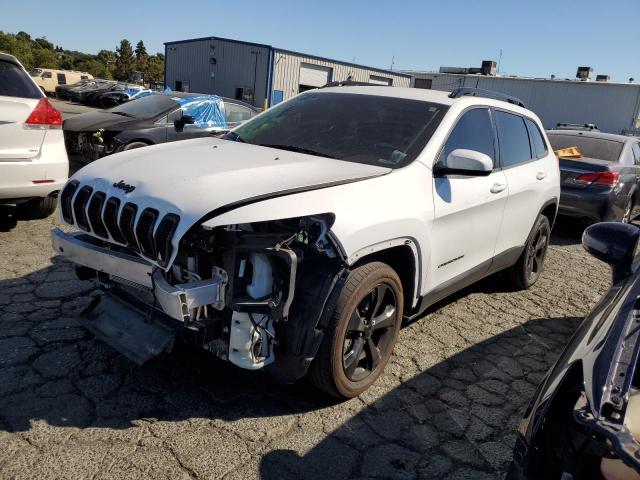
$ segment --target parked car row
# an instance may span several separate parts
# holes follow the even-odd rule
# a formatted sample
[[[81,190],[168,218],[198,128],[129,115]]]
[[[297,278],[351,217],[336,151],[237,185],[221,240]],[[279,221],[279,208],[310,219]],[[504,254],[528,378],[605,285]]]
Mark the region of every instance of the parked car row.
[[[427,90],[344,85],[307,91],[262,113],[237,101],[209,95],[174,93],[153,94],[103,111],[77,116],[62,123],[61,116],[15,58],[0,53],[0,203],[17,205],[36,217],[50,213],[59,191],[61,220],[78,231],[52,230],[54,251],[76,264],[79,279],[94,279],[102,292],[83,313],[80,321],[99,338],[139,364],[171,349],[176,341],[187,340],[242,368],[266,371],[285,383],[306,377],[322,391],[342,399],[356,396],[374,384],[389,360],[403,320],[418,318],[431,304],[488,275],[502,271],[510,288],[528,289],[539,280],[557,213],[600,222],[584,230],[583,248],[612,267],[612,287],[585,319],[537,390],[520,426],[509,479],[640,479],[640,306],[640,227],[631,224],[640,202],[640,140],[567,126],[546,133],[538,117],[515,98],[474,89],[460,89],[450,93]],[[68,180],[68,153],[89,163]],[[174,143],[132,151],[149,143]]]
[[[175,92],[166,93],[155,93],[108,110],[92,112],[77,115],[65,121],[63,126],[67,151],[71,159],[84,163],[90,162],[109,154],[162,143],[208,136],[223,133],[256,115],[257,108],[237,100],[204,94]]]
[[[40,68],[34,68],[29,71],[29,73],[36,83],[42,90],[45,94],[50,95],[54,94],[59,86],[75,85],[82,82],[93,80],[93,76],[86,72]]]
[[[108,108],[136,98],[140,98],[151,93],[151,90],[139,85],[125,83],[108,80],[96,79],[92,80],[82,80],[75,84],[71,85],[61,85],[56,88],[56,97],[60,99],[67,100],[93,107]]]

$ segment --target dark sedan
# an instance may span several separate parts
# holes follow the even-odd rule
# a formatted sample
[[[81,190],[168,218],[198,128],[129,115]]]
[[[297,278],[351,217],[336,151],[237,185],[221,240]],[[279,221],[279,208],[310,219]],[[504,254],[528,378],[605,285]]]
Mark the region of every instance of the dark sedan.
[[[628,222],[638,215],[640,202],[640,138],[583,130],[549,130],[547,134],[554,150],[576,147],[579,153],[572,158],[560,156],[561,186],[561,195],[558,213],[586,220],[591,223],[599,221],[619,221]]]
[[[521,422],[514,452],[514,461],[507,477],[509,480],[540,479],[571,479],[576,480],[597,479],[616,480],[640,478],[640,369],[637,369],[640,349],[640,229],[637,225],[614,222],[603,222],[588,227],[583,234],[583,246],[588,252],[612,266],[612,286],[575,332],[568,345],[539,387]]]
[[[66,148],[70,159],[84,164],[113,153],[149,145],[200,137],[225,132],[257,114],[257,109],[252,106],[236,100],[220,97],[195,93],[170,92],[153,94],[123,104],[107,110],[86,113],[74,116],[64,121],[63,126]]]

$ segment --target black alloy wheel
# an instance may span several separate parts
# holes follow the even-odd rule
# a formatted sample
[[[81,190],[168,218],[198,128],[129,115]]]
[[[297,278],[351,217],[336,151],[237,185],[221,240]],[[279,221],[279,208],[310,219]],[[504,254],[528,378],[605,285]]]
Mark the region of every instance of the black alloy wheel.
[[[404,311],[403,285],[396,271],[386,264],[375,261],[360,266],[350,271],[341,291],[332,317],[323,332],[323,340],[309,370],[309,379],[316,387],[333,396],[340,398],[351,398],[357,396],[371,386],[381,374],[390,358],[400,329]]]
[[[507,278],[519,289],[529,289],[540,277],[542,272],[547,250],[550,242],[551,232],[551,228],[548,218],[543,215],[539,215],[534,225],[527,241],[523,252],[515,265],[510,268],[507,273]]]
[[[393,347],[392,342],[397,315],[397,302],[395,294],[389,284],[381,283],[371,289],[353,311],[344,336],[342,365],[346,377],[353,382],[360,382],[373,373],[387,354],[388,350]]]

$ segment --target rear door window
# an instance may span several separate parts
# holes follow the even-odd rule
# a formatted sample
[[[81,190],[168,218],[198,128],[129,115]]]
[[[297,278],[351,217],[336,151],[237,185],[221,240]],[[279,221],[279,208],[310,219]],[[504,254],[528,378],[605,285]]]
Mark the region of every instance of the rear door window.
[[[531,160],[532,154],[529,139],[529,135],[523,117],[503,111],[497,110],[495,114],[496,123],[500,148],[500,161],[503,168],[513,166]]]
[[[44,95],[41,91],[31,80],[28,74],[18,66],[10,62],[0,60],[0,96],[5,96],[27,98],[39,98]]]
[[[228,126],[235,126],[249,119],[254,116],[254,112],[250,109],[246,107],[236,104],[229,102],[225,102],[224,104],[226,121]]]
[[[547,155],[548,149],[545,141],[536,123],[529,119],[525,119],[525,120],[529,133],[531,145],[531,149],[533,153],[536,158],[541,158]]]
[[[475,108],[464,113],[451,132],[446,142],[438,162],[444,162],[450,153],[457,149],[465,149],[477,151],[486,154],[493,160],[495,166],[495,155],[494,132],[490,117],[489,110],[485,108]]]
[[[62,85],[66,85],[66,75],[61,73],[58,73],[57,76],[57,80],[58,84]]]

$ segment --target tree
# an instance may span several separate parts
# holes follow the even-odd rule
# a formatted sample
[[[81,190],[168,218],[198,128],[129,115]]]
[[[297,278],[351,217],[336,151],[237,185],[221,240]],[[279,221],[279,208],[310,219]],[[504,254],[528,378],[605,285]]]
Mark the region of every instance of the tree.
[[[37,38],[35,39],[35,43],[42,48],[52,50],[54,50],[54,45],[45,38],[47,37],[43,37],[41,38]]]
[[[44,48],[34,48],[32,51],[33,65],[34,67],[43,68],[58,68],[58,59],[56,54],[53,50]]]
[[[146,73],[148,62],[149,57],[145,45],[141,39],[137,44],[135,49],[136,63],[137,70],[142,71],[140,72]]]
[[[163,81],[164,75],[164,55],[159,53],[148,58],[147,67],[145,71],[145,77],[144,75],[145,82],[159,81]]]
[[[119,80],[126,80],[129,78],[135,67],[135,58],[131,44],[126,38],[120,41],[120,46],[116,50],[116,58],[114,72],[114,77]]]

